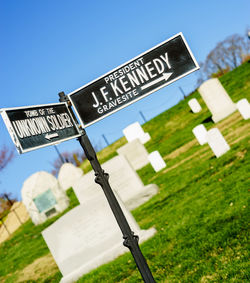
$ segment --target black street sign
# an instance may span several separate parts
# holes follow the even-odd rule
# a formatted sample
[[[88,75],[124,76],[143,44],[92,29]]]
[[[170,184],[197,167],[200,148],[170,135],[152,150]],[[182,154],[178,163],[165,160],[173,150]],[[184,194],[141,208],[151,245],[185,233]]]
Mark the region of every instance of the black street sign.
[[[16,108],[0,109],[4,121],[12,139],[19,153],[24,153],[39,148],[55,144],[67,140],[75,138],[80,136],[78,128],[68,108],[66,103],[57,103],[55,104],[50,104],[34,106]]]
[[[199,68],[198,64],[195,59],[182,34],[182,32],[165,41],[106,74],[71,93],[68,96],[82,124],[86,127],[123,108],[175,81],[191,73]]]

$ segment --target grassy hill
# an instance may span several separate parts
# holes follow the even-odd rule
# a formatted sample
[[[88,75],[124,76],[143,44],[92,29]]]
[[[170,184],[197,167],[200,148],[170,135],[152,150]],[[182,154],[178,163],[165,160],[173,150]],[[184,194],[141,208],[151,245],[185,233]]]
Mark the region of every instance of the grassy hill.
[[[249,173],[250,169],[250,122],[244,121],[237,111],[214,126],[209,113],[198,92],[194,92],[188,99],[197,98],[202,107],[202,111],[197,114],[191,113],[186,99],[148,122],[143,127],[145,131],[150,133],[152,140],[145,145],[150,153],[158,149],[167,163],[167,167],[156,174],[150,164],[137,172],[145,184],[156,183],[160,188],[159,193],[146,203],[133,211],[133,215],[142,229],[146,229],[153,226],[157,229],[157,234],[151,239],[141,245],[142,251],[148,262],[156,282],[249,282],[250,278],[248,262],[249,254],[248,241],[249,229],[248,225],[249,207],[248,191],[250,187]],[[25,224],[7,241],[0,246],[0,282],[59,282],[61,275],[40,233],[46,227],[55,221],[58,216],[39,226],[34,226],[30,221]],[[143,282],[130,253],[128,253],[82,277],[78,282]],[[246,63],[231,72],[223,76],[220,80],[234,102],[245,97],[250,101],[250,64]],[[218,127],[231,147],[230,151],[218,159],[214,157],[208,145],[200,146],[192,134],[192,129],[202,122],[207,128]],[[102,163],[116,154],[115,150],[126,142],[124,137],[97,154]],[[71,200],[71,208],[78,204],[72,189],[68,191]],[[89,163],[83,163],[85,171],[90,169]]]

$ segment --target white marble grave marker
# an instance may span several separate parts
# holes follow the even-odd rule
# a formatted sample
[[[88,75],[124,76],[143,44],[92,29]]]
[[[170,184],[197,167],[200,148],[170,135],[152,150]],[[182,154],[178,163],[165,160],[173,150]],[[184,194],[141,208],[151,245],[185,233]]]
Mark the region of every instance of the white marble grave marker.
[[[35,225],[40,224],[46,221],[50,217],[55,215],[63,211],[67,208],[69,204],[69,200],[65,193],[60,186],[56,178],[51,174],[47,172],[41,171],[32,175],[25,181],[21,190],[22,200],[32,220]]]
[[[152,166],[155,171],[156,172],[157,172],[166,167],[166,163],[165,162],[161,156],[159,152],[160,151],[155,151],[153,152],[148,155],[148,159],[150,162]]]
[[[229,149],[230,151],[230,147],[217,127],[212,129],[210,129],[207,133],[207,141],[210,147],[217,158],[218,158],[228,151]]]
[[[74,282],[83,275],[103,264],[109,262],[129,250],[123,246],[123,237],[118,225],[105,197],[103,192],[96,197],[90,200],[83,205],[79,205],[71,210],[43,231],[42,234],[63,276],[60,283],[65,283]],[[140,243],[153,236],[156,231],[152,228],[147,230],[141,230],[132,216],[119,199],[118,200],[124,214],[133,232],[139,236]]]
[[[193,113],[197,113],[201,111],[202,109],[198,101],[196,101],[198,100],[194,98],[188,101],[188,105],[189,105]]]
[[[123,133],[126,138],[128,142],[130,142],[136,139],[139,139],[142,144],[143,144],[150,140],[150,136],[147,132],[146,134],[143,129],[139,123],[140,122],[136,122],[132,124],[131,124],[124,129],[123,128]]]
[[[217,78],[213,78],[208,80],[201,85],[198,90],[211,113],[212,115],[212,121],[217,122],[223,119],[233,113],[236,109],[236,105],[234,104],[229,96]]]
[[[117,149],[117,153],[120,155],[124,156],[129,162],[133,168],[134,170],[138,170],[145,166],[149,163],[148,157],[148,153],[146,149],[143,144],[138,140],[140,139],[136,139],[128,143]]]
[[[71,187],[73,187],[75,182],[76,182],[80,179],[83,174],[83,173],[82,169],[78,168],[71,163],[64,163],[61,167],[59,171],[58,178],[58,180],[63,190],[65,191]]]
[[[247,99],[245,98],[240,100],[239,100],[236,105],[237,105],[237,108],[240,113],[245,120],[249,119],[250,117],[250,105]]]
[[[198,141],[200,145],[202,145],[206,143],[207,143],[207,131],[204,125],[202,124],[199,125],[192,129],[192,131]]]
[[[118,195],[125,205],[131,210],[137,207],[145,202],[158,192],[158,187],[154,184],[144,185],[138,175],[133,169],[126,159],[122,156],[117,156],[102,164],[102,168],[109,174],[109,180],[111,187]],[[74,191],[80,203],[84,204],[91,199],[96,197],[102,190],[100,186],[94,182],[95,177],[93,170],[83,176],[74,186]]]

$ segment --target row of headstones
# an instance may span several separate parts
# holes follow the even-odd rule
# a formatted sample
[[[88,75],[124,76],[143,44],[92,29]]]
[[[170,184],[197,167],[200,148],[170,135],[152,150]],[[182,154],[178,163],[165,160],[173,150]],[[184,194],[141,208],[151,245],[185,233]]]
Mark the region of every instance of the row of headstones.
[[[63,276],[61,282],[73,282],[84,274],[97,267],[115,258],[121,254],[128,251],[122,244],[122,235],[102,190],[94,181],[95,176],[93,170],[84,175],[82,170],[73,166],[72,164],[66,163],[61,168],[58,176],[58,180],[52,175],[46,172],[39,172],[34,174],[25,181],[22,190],[22,199],[30,214],[32,220],[35,224],[39,224],[49,217],[58,213],[66,209],[69,203],[65,190],[72,187],[80,203],[81,204],[72,209],[43,231],[42,234]],[[102,164],[103,169],[110,174],[110,183],[128,222],[132,230],[139,236],[140,242],[144,241],[153,235],[157,231],[153,228],[145,230],[141,230],[130,212],[132,210],[145,202],[158,192],[158,187],[154,184],[144,185],[136,172],[126,158],[122,155],[119,155]]]
[[[212,115],[212,119],[215,123],[220,121],[225,118],[231,114],[237,109],[245,120],[250,118],[250,105],[246,98],[239,100],[235,105],[228,94],[221,84],[218,79],[210,79],[202,84],[199,89],[200,94]],[[228,151],[230,147],[221,133],[218,128],[213,128],[207,131],[204,125],[200,124],[195,127],[192,131],[201,146],[202,145],[208,143],[211,149],[217,158],[221,156]],[[199,113],[202,109],[198,101],[194,98],[188,101],[188,103],[193,113]]]
[[[83,274],[88,272],[94,268],[113,259],[128,250],[122,244],[121,232],[120,231],[109,206],[99,185],[94,182],[94,172],[91,171],[83,175],[80,172],[72,174],[71,164],[64,164],[61,168],[57,179],[62,187],[65,191],[68,187],[72,187],[80,203],[80,205],[69,212],[48,228],[42,232],[44,238],[63,275],[61,282],[70,282],[77,279]],[[132,210],[144,203],[158,192],[158,187],[154,184],[144,185],[135,170],[140,169],[150,163],[156,172],[167,166],[157,150],[149,155],[143,144],[150,140],[149,134],[144,132],[138,122],[135,122],[122,131],[129,142],[117,150],[118,155],[101,165],[104,171],[110,173],[109,182],[117,198],[126,218],[132,229],[139,237],[141,243],[153,235],[157,231],[153,228],[146,230],[141,230],[130,212]]]
[[[64,164],[59,173],[57,181],[55,177],[48,176],[48,173],[42,172],[26,181],[36,189],[36,195],[32,195],[30,191],[22,190],[23,199],[33,211],[33,215],[43,215],[43,220],[57,212],[63,211],[68,205],[68,199],[64,191],[71,186],[81,204],[70,211],[42,232],[44,238],[63,275],[61,282],[70,282],[76,280],[79,276],[127,251],[122,245],[121,233],[100,187],[94,181],[94,171],[83,174],[81,169],[73,168],[71,164]],[[150,140],[149,134],[144,132],[137,121],[122,131],[129,142],[117,150],[118,155],[102,165],[105,171],[110,173],[110,183],[113,190],[133,231],[140,236],[141,242],[155,233],[155,229],[141,230],[129,211],[134,209],[152,197],[159,189],[154,183],[145,187],[135,171],[150,163],[157,172],[167,165],[157,151],[149,155],[143,144]],[[206,130],[203,125],[199,125],[193,131],[202,145],[207,141],[212,148],[216,148],[218,144],[222,144],[228,151],[229,147],[217,129]],[[213,120],[222,119],[224,114],[236,109],[229,103],[230,99],[219,86],[220,91],[214,90],[218,103],[222,105],[230,105],[222,111],[210,101],[208,105],[213,115]],[[32,216],[32,221],[37,224],[42,220]],[[222,154],[214,149],[215,154],[218,158]],[[39,185],[39,177],[44,185]]]
[[[250,104],[246,98],[240,99],[235,105],[228,94],[218,79],[214,78],[209,80],[205,82],[200,86],[198,90],[205,103],[210,111],[212,115],[212,119],[215,123],[225,118],[231,114],[235,111],[238,110],[244,119],[246,120],[250,118]],[[188,103],[193,113],[199,113],[202,109],[198,101],[195,98],[188,101]]]
[[[101,189],[94,181],[94,172],[90,171],[82,176],[78,180],[73,183],[71,178],[71,185],[80,203],[79,207],[74,209],[68,213],[48,229],[43,232],[44,237],[64,276],[64,281],[87,272],[100,264],[112,259],[123,252],[128,250],[122,246],[121,234]],[[129,211],[139,206],[144,203],[157,193],[158,188],[155,184],[151,184],[144,186],[136,171],[149,163],[148,153],[143,144],[150,139],[149,135],[144,133],[141,127],[136,123],[125,132],[129,135],[127,144],[117,150],[118,155],[110,160],[102,164],[103,169],[110,174],[109,182],[117,197],[125,215],[133,231],[139,235],[140,241],[144,241],[150,237],[155,233],[155,229],[141,230],[132,216]],[[82,208],[87,209],[88,215],[92,215],[92,217],[85,216],[85,220],[82,218],[77,220],[77,227],[81,223],[81,227],[89,225],[88,229],[79,237],[72,233],[75,229],[74,227],[67,232],[71,234],[67,238],[71,238],[73,243],[64,242],[63,245],[70,246],[62,260],[60,259],[56,245],[58,238],[53,235],[57,234],[59,239],[63,227],[60,223],[64,221],[72,222],[72,215]],[[65,164],[60,170],[58,178],[63,188],[67,188],[70,182],[67,181],[66,174],[70,178],[69,171]],[[79,256],[73,255],[73,259],[67,252],[80,246],[83,237],[87,243],[87,247],[83,249],[84,254],[88,253],[89,257],[84,256],[80,251]],[[67,268],[72,259],[78,267],[77,271],[72,266],[68,273]],[[135,138],[133,131],[137,134]]]
[[[134,169],[138,170],[150,163],[155,171],[156,173],[167,166],[165,162],[158,151],[154,151],[149,154],[146,149],[143,145],[151,139],[149,133],[145,133],[139,122],[136,122],[131,124],[124,129],[123,128],[123,133],[128,142],[128,143],[118,149],[117,153],[126,157],[131,164]]]
[[[82,176],[79,180],[72,185],[77,196],[80,202],[80,206],[76,207],[44,231],[43,235],[61,271],[64,276],[61,282],[69,282],[76,279],[83,274],[105,262],[109,261],[127,250],[121,244],[121,234],[105,198],[99,186],[94,183],[94,172],[92,171]],[[146,201],[156,193],[158,189],[155,185],[144,186],[136,172],[150,162],[156,172],[167,166],[157,151],[153,153],[154,157],[150,160],[152,153],[148,154],[143,144],[150,140],[149,134],[144,132],[138,122],[127,126],[123,131],[128,143],[117,150],[118,155],[102,165],[105,171],[111,173],[110,178],[110,184],[116,194],[125,215],[133,230],[140,236],[141,240],[147,239],[155,233],[155,229],[150,229],[146,231],[140,229],[129,211],[137,207]],[[212,112],[212,119],[217,122],[234,112],[236,109],[230,98],[221,85],[218,80],[214,79],[203,84],[199,90],[210,111]],[[219,157],[229,149],[229,146],[218,129],[216,128],[207,131],[204,125],[199,125],[192,130],[200,144],[208,143],[216,156]],[[244,118],[248,115],[246,100],[243,100],[237,103],[237,107]],[[64,178],[69,169],[64,169],[65,173],[61,173]],[[63,184],[62,180],[59,173],[59,180]],[[62,186],[68,187],[69,183]],[[85,245],[83,247],[83,238]]]
[[[247,99],[245,98],[244,98],[240,100],[236,103],[236,108],[239,112],[243,118],[244,119],[246,120],[250,118],[250,105]],[[197,113],[201,111],[202,109],[197,99],[194,98],[190,100],[189,99],[188,103],[193,113]]]
[[[58,180],[51,174],[44,172],[39,172],[33,175],[25,181],[22,190],[22,196],[23,202],[30,212],[33,223],[38,224],[42,223],[52,216],[65,210],[68,206],[68,199],[66,196],[65,192],[68,188],[73,187],[77,196],[81,199],[81,194],[76,191],[80,184],[84,183],[84,191],[88,191],[91,196],[93,194],[92,187],[93,183],[97,187],[93,181],[93,171],[83,175],[83,171],[69,163],[66,163],[59,169]],[[149,164],[151,158],[158,154],[155,159],[151,159],[151,163],[157,171],[166,166],[165,162],[161,157],[157,151],[149,155],[146,149],[139,139],[135,139],[117,150],[118,156],[110,160],[103,164],[104,169],[111,174],[111,184],[129,208],[133,209],[132,201],[137,202],[144,198],[139,194],[146,194],[142,189],[143,185],[136,171]],[[115,178],[120,173],[121,177]],[[137,197],[134,196],[138,193]]]

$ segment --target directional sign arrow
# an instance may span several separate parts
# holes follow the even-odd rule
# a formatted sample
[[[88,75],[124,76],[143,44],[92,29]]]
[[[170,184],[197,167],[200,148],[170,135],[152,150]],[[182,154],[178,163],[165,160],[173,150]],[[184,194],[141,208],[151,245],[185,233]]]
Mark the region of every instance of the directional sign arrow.
[[[163,73],[162,76],[157,79],[154,79],[156,80],[150,82],[150,83],[144,85],[140,88],[143,90],[158,83],[159,82],[165,80],[166,82],[173,73]]]
[[[54,133],[50,134],[46,134],[45,137],[46,139],[50,140],[54,138],[59,136],[58,133]]]
[[[64,141],[78,137],[81,135],[78,126],[75,122],[70,110],[65,102],[60,103],[37,105],[29,106],[25,107],[7,108],[0,109],[0,112],[12,139],[19,153],[23,153],[43,147],[60,143]]]
[[[79,118],[83,126],[86,127],[127,106],[187,75],[200,68],[184,38],[182,33],[180,33],[161,43],[111,71],[91,82],[74,91],[68,95],[73,107]]]

